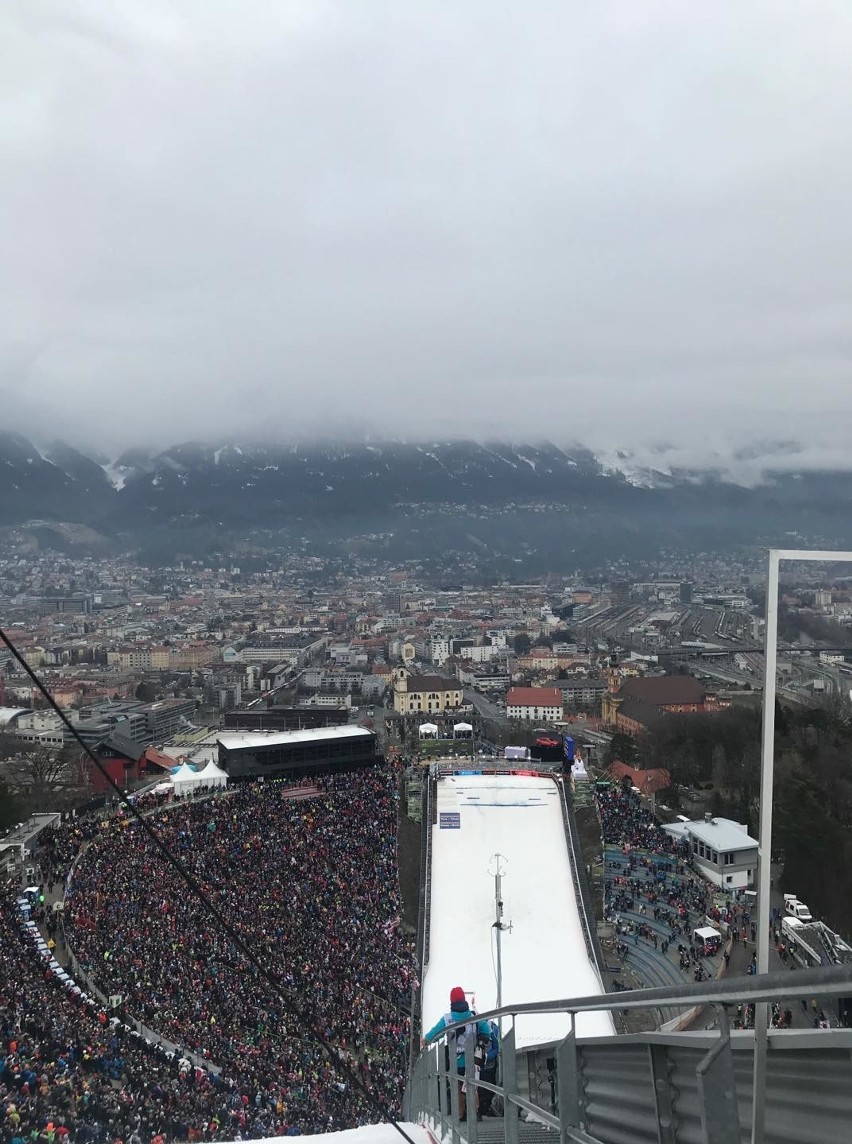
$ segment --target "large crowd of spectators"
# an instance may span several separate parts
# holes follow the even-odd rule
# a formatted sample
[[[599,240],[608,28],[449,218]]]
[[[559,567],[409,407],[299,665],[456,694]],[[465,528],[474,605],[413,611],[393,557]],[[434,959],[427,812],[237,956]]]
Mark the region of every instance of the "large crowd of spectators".
[[[703,980],[709,972],[722,972],[706,959],[719,958],[727,968],[734,956],[737,971],[752,975],[757,971],[756,943],[757,921],[749,896],[711,885],[690,868],[688,845],[663,831],[653,813],[635,793],[614,787],[600,787],[594,793],[607,851],[604,890],[604,915],[615,924],[616,952],[629,961],[631,949],[642,943],[675,961],[688,979]],[[781,963],[786,965],[789,953],[780,925],[783,912],[778,906],[771,913],[770,931]],[[772,1027],[791,1028],[794,1010],[777,1004],[772,1006]],[[734,1028],[753,1028],[755,1018],[754,1005],[739,1005],[733,1023]],[[830,1021],[816,1000],[811,1001],[813,1022],[815,1028],[830,1028]],[[720,938],[705,940],[695,934],[695,928],[716,928]]]
[[[192,1140],[191,1128],[207,1138],[216,1136],[210,1124],[217,1115],[231,1138],[239,1135],[240,1124],[229,1117],[231,1096],[239,1089],[167,1056],[165,1052],[134,1033],[77,990],[72,993],[48,966],[49,956],[38,952],[32,932],[23,930],[16,902],[19,887],[7,882],[0,890],[0,1129],[7,1144],[110,1144],[119,1138],[131,1144],[148,1144],[158,1134],[169,1140]]]
[[[595,797],[605,844],[618,845],[620,852],[617,857],[608,856],[604,889],[604,915],[614,922],[617,941],[617,952],[628,958],[631,946],[642,942],[653,946],[655,951],[676,961],[681,971],[700,982],[706,975],[704,959],[720,953],[720,943],[707,943],[694,937],[694,929],[711,921],[733,926],[739,906],[731,901],[720,908],[709,884],[691,870],[687,845],[663,831],[654,815],[635,793],[616,788],[598,788]]]
[[[735,940],[755,942],[755,929],[748,904],[710,884],[694,872],[690,865],[688,843],[665,832],[652,812],[635,793],[615,788],[601,788],[595,796],[605,844],[617,844],[622,852],[605,887],[607,900],[611,908],[629,911],[638,910],[670,926],[672,942],[679,936],[689,936],[690,917],[704,919],[710,924],[719,926]]]
[[[614,844],[644,850],[657,855],[671,855],[674,862],[687,855],[680,842],[662,830],[656,817],[635,793],[613,786],[609,787],[597,787],[595,791],[595,801],[600,821],[604,844]]]
[[[378,1103],[392,1115],[399,1113],[409,1041],[408,1006],[415,975],[412,945],[401,931],[396,853],[397,801],[395,776],[388,768],[318,778],[316,797],[296,800],[287,784],[275,781],[244,785],[222,795],[170,808],[153,819],[159,835],[194,875],[277,984],[274,988],[247,963],[234,944],[217,926],[135,821],[118,814],[102,823],[75,823],[47,838],[41,857],[46,884],[59,883],[83,846],[66,893],[64,917],[67,940],[88,977],[104,995],[122,997],[121,1018],[137,1018],[157,1034],[211,1061],[219,1075],[159,1056],[156,1051],[61,990],[35,962],[34,975],[48,995],[31,1008],[29,988],[23,987],[3,1029],[20,1050],[20,1021],[35,1021],[40,1055],[55,1071],[64,1040],[74,1040],[78,1056],[63,1055],[63,1090],[72,1093],[72,1108],[47,1094],[33,1114],[39,1133],[63,1120],[74,1144],[107,1124],[110,1139],[177,1140],[249,1138],[346,1128],[380,1119],[374,1105],[320,1047],[307,1025],[333,1044]],[[52,996],[69,1024],[53,1034]],[[6,1065],[7,1103],[19,1090]],[[89,1039],[95,1051],[83,1053]]]

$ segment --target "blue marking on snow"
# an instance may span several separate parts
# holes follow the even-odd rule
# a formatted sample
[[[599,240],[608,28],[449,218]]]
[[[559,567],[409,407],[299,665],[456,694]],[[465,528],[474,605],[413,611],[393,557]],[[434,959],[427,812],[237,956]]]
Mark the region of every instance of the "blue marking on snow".
[[[476,802],[477,807],[519,808],[539,808],[544,804],[530,800],[532,801],[518,802],[513,803],[509,802]]]

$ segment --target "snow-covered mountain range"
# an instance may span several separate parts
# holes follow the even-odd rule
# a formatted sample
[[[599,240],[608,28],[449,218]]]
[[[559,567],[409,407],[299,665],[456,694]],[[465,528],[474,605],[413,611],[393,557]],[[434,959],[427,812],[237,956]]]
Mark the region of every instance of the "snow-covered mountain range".
[[[302,522],[370,520],[373,527],[384,519],[426,509],[463,512],[480,505],[489,511],[536,512],[554,508],[570,511],[575,532],[583,519],[592,527],[637,534],[640,530],[713,529],[713,536],[755,537],[755,524],[781,538],[792,531],[838,541],[852,528],[852,475],[837,456],[821,459],[787,441],[725,454],[707,447],[702,455],[676,446],[594,452],[582,447],[466,441],[414,442],[386,441],[266,444],[241,442],[185,443],[160,451],[136,448],[117,455],[95,455],[63,443],[39,446],[21,435],[0,432],[0,526],[35,520],[70,521],[92,526],[105,535],[127,537],[164,529],[184,529],[206,523],[221,529],[279,528]]]

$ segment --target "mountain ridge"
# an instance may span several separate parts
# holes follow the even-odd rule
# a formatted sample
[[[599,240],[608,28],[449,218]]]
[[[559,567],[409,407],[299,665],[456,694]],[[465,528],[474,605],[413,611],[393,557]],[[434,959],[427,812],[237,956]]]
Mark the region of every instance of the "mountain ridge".
[[[511,514],[518,537],[537,513],[536,532],[541,532],[545,513],[552,528],[568,530],[574,543],[600,542],[605,533],[614,552],[621,537],[625,545],[678,542],[691,544],[786,543],[790,532],[826,543],[846,543],[852,530],[852,472],[817,471],[768,473],[760,483],[730,482],[721,466],[703,472],[689,465],[684,451],[661,445],[652,456],[624,450],[617,457],[600,455],[585,447],[467,440],[420,442],[381,441],[261,444],[223,440],[210,444],[190,440],[159,451],[134,447],[109,461],[59,441],[43,447],[18,434],[0,431],[0,525],[12,528],[33,520],[77,522],[132,548],[146,537],[205,535],[205,543],[258,531],[321,528],[331,536],[403,528],[416,533],[415,517]],[[767,454],[757,447],[741,461],[753,465]],[[490,544],[500,531],[493,525]]]

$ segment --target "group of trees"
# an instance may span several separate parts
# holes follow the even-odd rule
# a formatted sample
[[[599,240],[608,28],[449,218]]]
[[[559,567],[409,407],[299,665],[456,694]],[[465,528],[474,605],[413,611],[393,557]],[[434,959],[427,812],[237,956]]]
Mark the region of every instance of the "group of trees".
[[[22,741],[12,734],[1,734],[0,739],[0,827],[19,821],[34,812],[63,809],[81,801],[86,792],[80,765],[80,750],[75,746],[67,746],[59,750],[42,744]]]
[[[666,768],[671,774],[677,796],[677,787],[688,788],[704,787],[713,791],[713,811],[753,825],[756,820],[760,765],[760,710],[750,706],[735,706],[724,712],[666,717],[636,745],[637,760],[644,765]]]
[[[799,894],[821,918],[846,935],[852,934],[852,745],[852,705],[836,697],[818,707],[778,706],[776,710],[774,848],[784,854],[783,889]],[[758,707],[734,707],[716,714],[669,716],[638,741],[614,735],[608,755],[642,766],[668,768],[674,787],[667,795],[676,805],[683,788],[704,787],[711,811],[747,824],[754,837],[758,830],[761,741],[761,714]]]
[[[21,820],[24,812],[21,801],[13,792],[5,781],[0,780],[0,831],[4,831]]]
[[[791,609],[783,607],[779,609],[778,627],[780,639],[795,643],[802,637],[813,642],[836,647],[852,647],[852,633],[835,619],[813,612]]]

